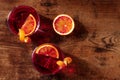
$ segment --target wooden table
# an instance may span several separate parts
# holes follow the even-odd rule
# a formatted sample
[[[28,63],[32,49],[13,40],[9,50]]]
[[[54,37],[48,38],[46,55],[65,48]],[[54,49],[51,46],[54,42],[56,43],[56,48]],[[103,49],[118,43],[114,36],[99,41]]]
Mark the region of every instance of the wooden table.
[[[120,80],[120,0],[0,0],[0,80]],[[32,52],[35,47],[35,45],[31,44],[24,44],[19,41],[17,36],[12,34],[9,30],[6,23],[6,19],[8,14],[13,8],[14,7],[20,5],[26,5],[31,6],[40,14],[44,16],[53,20],[58,14],[60,14],[64,13],[70,15],[75,21],[75,29],[72,35],[62,37],[60,36],[59,44],[58,42],[53,42],[56,44],[64,51],[65,55],[72,57],[73,59],[72,67],[74,67],[74,72],[70,74],[60,74],[56,76],[45,76],[37,72],[34,68],[31,61],[31,56]]]

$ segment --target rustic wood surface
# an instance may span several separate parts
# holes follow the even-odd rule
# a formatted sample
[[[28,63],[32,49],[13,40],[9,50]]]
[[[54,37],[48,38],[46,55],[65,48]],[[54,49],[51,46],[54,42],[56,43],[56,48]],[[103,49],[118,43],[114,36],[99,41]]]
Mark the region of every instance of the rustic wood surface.
[[[120,27],[120,0],[0,0],[0,80],[120,80]],[[13,7],[20,5],[26,5],[31,6],[36,9],[37,12],[42,15],[53,20],[57,14],[65,13],[71,16],[75,21],[75,29],[73,33],[71,35],[62,37],[58,35],[58,41],[53,42],[56,44],[64,51],[65,55],[70,56],[73,58],[73,62],[70,66],[74,68],[74,72],[70,74],[66,74],[70,72],[69,71],[64,74],[65,73],[58,74],[55,76],[45,76],[37,72],[34,68],[31,62],[31,56],[32,52],[35,47],[35,45],[31,44],[24,44],[19,41],[17,36],[12,34],[9,30],[6,24],[6,19],[8,14]]]

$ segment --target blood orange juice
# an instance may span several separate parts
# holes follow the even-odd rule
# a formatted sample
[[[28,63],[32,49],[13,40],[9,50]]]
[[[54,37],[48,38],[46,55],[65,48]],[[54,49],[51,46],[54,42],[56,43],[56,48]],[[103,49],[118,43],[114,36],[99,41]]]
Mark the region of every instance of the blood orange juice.
[[[44,43],[46,44],[42,44],[35,48],[35,50],[33,52],[32,57],[32,61],[35,67],[40,73],[47,74],[55,74],[65,67],[66,66],[68,65],[66,64],[71,62],[71,58],[67,57],[65,58],[63,53],[56,45],[49,43]]]
[[[13,9],[9,14],[7,20],[7,22],[8,26],[12,33],[19,35],[20,40],[24,42],[29,42],[31,40],[34,42],[38,42],[42,43],[42,41],[45,42],[49,41],[48,37],[52,37],[52,34],[49,33],[52,33],[52,22],[51,20],[44,17],[40,15],[38,15],[35,9],[29,6],[25,6],[21,5],[23,6],[18,6]]]

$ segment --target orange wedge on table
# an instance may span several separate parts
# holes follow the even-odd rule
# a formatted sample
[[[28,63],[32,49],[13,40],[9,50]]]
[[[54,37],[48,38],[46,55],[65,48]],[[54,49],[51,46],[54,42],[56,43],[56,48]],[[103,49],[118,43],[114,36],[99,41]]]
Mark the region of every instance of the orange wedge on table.
[[[60,35],[67,35],[71,33],[74,29],[74,22],[72,18],[68,15],[64,14],[60,14],[62,15],[58,15],[53,21],[53,27],[55,32]]]
[[[52,57],[55,58],[59,59],[57,58],[59,58],[59,53],[56,47],[50,44],[46,44],[48,43],[44,44],[43,44],[36,48],[36,54],[39,54]]]
[[[20,30],[19,28],[19,37],[20,41],[25,42],[30,41],[30,38],[24,38],[27,36],[33,33],[36,27],[36,21],[33,15],[31,14],[29,14],[21,28]]]

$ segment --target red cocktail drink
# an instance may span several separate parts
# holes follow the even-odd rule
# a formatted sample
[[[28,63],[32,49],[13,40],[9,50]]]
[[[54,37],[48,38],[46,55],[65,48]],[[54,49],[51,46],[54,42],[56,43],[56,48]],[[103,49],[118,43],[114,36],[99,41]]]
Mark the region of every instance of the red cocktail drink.
[[[35,9],[29,6],[20,6],[16,7],[10,12],[8,16],[7,21],[8,26],[12,33],[17,34],[17,35],[22,33],[18,31],[21,30],[19,31],[23,30],[24,34],[24,38],[25,37],[29,37],[29,40],[30,38],[33,42],[40,43],[45,42],[49,42],[49,41],[48,37],[49,38],[53,37],[52,31],[53,33],[52,26],[52,20],[46,18],[40,15],[38,15]],[[19,35],[19,36],[23,36],[23,35]]]
[[[68,65],[66,64],[71,62],[71,58],[67,58],[69,57],[65,58],[63,54],[63,53],[58,47],[53,44],[47,43],[40,45],[38,47],[37,46],[33,52],[32,57],[32,61],[35,67],[40,73],[47,74],[55,74],[65,67],[66,66]]]

